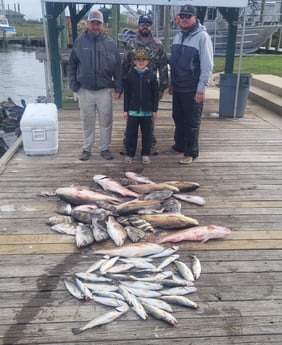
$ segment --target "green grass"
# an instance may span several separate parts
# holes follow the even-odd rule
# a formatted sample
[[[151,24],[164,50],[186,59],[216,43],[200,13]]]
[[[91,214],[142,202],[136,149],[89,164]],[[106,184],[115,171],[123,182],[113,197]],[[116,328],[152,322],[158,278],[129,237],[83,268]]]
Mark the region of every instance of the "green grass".
[[[28,36],[28,35],[32,36],[36,36],[43,37],[44,35],[44,33],[43,24],[26,24],[22,25],[15,25],[17,36],[23,37],[21,36]]]
[[[282,55],[277,54],[273,55],[266,54],[266,55],[261,54],[259,55],[250,55],[242,57],[241,66],[241,73],[246,74],[271,74],[282,77]],[[225,57],[215,57],[214,61],[215,63],[214,69],[214,73],[223,72],[225,64]],[[234,73],[237,73],[238,69],[238,62],[239,58],[236,56],[234,66]]]

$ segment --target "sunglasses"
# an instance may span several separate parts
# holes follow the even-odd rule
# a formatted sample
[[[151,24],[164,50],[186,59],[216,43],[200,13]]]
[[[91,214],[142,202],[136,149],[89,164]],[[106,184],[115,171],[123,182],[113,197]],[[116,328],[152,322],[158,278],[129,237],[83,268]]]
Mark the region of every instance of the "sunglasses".
[[[189,19],[194,16],[191,14],[181,14],[179,15],[180,19]]]
[[[139,26],[144,27],[148,27],[152,25],[151,23],[147,22],[143,22],[139,23]]]

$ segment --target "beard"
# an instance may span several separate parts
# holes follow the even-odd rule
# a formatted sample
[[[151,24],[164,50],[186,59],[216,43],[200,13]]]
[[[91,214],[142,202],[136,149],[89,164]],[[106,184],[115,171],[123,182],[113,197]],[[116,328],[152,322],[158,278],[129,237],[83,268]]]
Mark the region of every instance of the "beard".
[[[146,28],[146,31],[140,30],[142,31],[139,31],[141,37],[147,37],[151,34],[150,33]]]

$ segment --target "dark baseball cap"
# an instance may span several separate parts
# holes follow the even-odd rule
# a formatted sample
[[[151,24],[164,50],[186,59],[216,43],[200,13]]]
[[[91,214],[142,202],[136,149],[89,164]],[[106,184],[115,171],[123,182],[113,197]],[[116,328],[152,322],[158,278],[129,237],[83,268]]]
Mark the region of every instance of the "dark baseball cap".
[[[139,17],[138,24],[142,23],[146,23],[150,24],[154,23],[152,21],[152,19],[150,15],[142,15]]]
[[[180,10],[179,15],[184,14],[188,15],[197,16],[197,9],[194,7],[190,5],[186,5],[182,6]]]

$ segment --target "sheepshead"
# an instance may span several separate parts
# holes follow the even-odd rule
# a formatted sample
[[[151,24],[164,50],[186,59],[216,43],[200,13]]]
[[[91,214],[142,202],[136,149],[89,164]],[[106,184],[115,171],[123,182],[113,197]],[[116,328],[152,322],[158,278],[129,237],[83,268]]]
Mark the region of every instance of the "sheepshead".
[[[49,218],[47,222],[48,225],[55,225],[61,223],[69,224],[73,223],[73,220],[71,216],[63,215],[58,215],[50,217]]]
[[[128,238],[134,243],[139,241],[144,238],[146,234],[143,230],[133,226],[125,226],[124,228],[127,233]]]
[[[91,213],[87,211],[83,211],[74,208],[72,211],[72,217],[78,222],[89,224],[91,224]]]
[[[171,197],[173,193],[173,191],[165,189],[164,190],[154,191],[148,194],[144,197],[144,200],[156,200],[163,201]]]
[[[92,219],[93,217],[97,219],[97,221],[104,222],[102,221],[106,221],[109,215],[113,215],[111,211],[109,210],[107,210],[102,208],[98,208],[94,210],[91,213]]]
[[[122,203],[117,206],[116,207],[117,214],[121,216],[128,215],[137,212],[138,210],[145,209],[159,209],[161,208],[161,204],[159,201],[155,200],[139,200],[135,199],[127,202]]]
[[[139,242],[138,243],[128,244],[130,245],[125,245],[119,248],[107,249],[94,250],[94,254],[99,254],[112,256],[131,257],[139,257],[146,256],[160,252],[165,249],[164,248],[164,247],[160,245],[155,243]]]
[[[94,238],[93,233],[90,227],[86,225],[82,224],[81,224],[77,227],[76,232],[76,246],[79,248],[83,248],[93,243],[94,242]]]
[[[154,317],[161,320],[165,321],[174,326],[177,324],[177,320],[173,315],[166,311],[150,304],[143,302],[143,305],[146,311]]]
[[[156,183],[152,184],[148,183],[146,184],[128,185],[127,187],[132,190],[140,194],[148,194],[154,191],[169,190],[173,191],[174,192],[180,192],[180,190],[176,187],[170,184],[166,183]]]
[[[192,258],[192,270],[195,280],[196,280],[200,277],[201,273],[201,265],[200,261],[197,256],[193,255],[191,256]]]
[[[53,230],[60,233],[69,235],[76,236],[76,233],[78,226],[77,224],[69,223],[59,223],[54,225],[50,228]]]
[[[201,241],[202,243],[206,242],[210,239],[214,239],[223,238],[230,234],[231,230],[225,227],[212,225],[206,226],[197,226],[173,232],[174,233],[155,238],[152,242],[157,243],[175,242],[186,241]]]
[[[186,297],[185,296],[181,296],[171,295],[172,296],[166,295],[168,296],[162,296],[161,299],[171,304],[176,304],[194,309],[198,309],[199,307],[197,304]]]
[[[166,181],[165,183],[172,186],[176,187],[179,191],[180,192],[189,192],[195,190],[201,186],[198,183],[186,181]]]
[[[66,202],[63,200],[58,200],[57,203],[57,209],[56,211],[58,214],[70,216],[71,214],[72,208],[71,204]]]
[[[171,213],[181,213],[181,203],[177,200],[173,198],[172,198],[165,200],[162,204],[162,205],[164,208],[164,212]]]
[[[104,201],[96,201],[95,204],[100,208],[111,211],[113,215],[116,215],[116,207],[112,204],[108,202]]]
[[[91,228],[93,233],[94,238],[96,242],[101,242],[105,241],[109,239],[109,236],[105,227],[98,222],[97,218],[96,218],[92,216],[91,222],[92,222]]]
[[[173,196],[178,199],[182,201],[184,201],[190,203],[196,204],[201,206],[205,205],[205,201],[202,197],[198,196],[190,195],[182,193],[175,193]]]
[[[106,191],[110,191],[119,194],[123,196],[135,197],[136,198],[140,197],[140,194],[136,193],[131,190],[128,189],[110,177],[109,177],[105,175],[94,175],[93,180],[98,184]]]
[[[143,219],[138,216],[134,215],[130,215],[129,217],[128,215],[128,219],[130,223],[130,224],[146,232],[152,232],[154,233],[155,231],[151,224],[144,219]]]
[[[98,316],[87,323],[83,326],[78,328],[72,328],[72,333],[75,335],[81,333],[86,330],[101,325],[108,323],[113,321],[121,316],[129,310],[129,306],[125,303],[123,303],[123,305],[112,310],[104,314]]]
[[[123,245],[127,237],[127,232],[125,231],[123,226],[117,222],[113,216],[109,216],[108,219],[108,221],[106,221],[107,227],[107,232],[110,238],[112,239],[116,246],[120,246],[119,247]]]
[[[59,188],[56,191],[57,195],[68,202],[78,205],[79,204],[87,204],[94,203],[97,201],[105,201],[111,203],[120,203],[123,201],[120,198],[106,194],[101,192],[90,190],[81,186],[75,186],[71,187],[67,187]]]
[[[193,218],[185,216],[181,214],[171,213],[162,213],[164,214],[143,215],[139,215],[141,218],[149,222],[153,227],[165,229],[176,229],[183,228],[189,226],[197,225],[199,224],[197,220]]]
[[[152,184],[156,183],[152,181],[147,177],[143,176],[134,172],[125,172],[125,176],[128,178],[133,180],[139,183]]]

